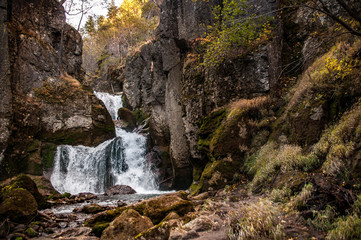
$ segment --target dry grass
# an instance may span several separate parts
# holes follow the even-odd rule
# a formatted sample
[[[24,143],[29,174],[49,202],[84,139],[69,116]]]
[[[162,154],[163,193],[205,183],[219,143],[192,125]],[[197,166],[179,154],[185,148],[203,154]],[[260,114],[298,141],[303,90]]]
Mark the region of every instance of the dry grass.
[[[341,174],[347,174],[348,170],[347,165],[351,155],[353,154],[357,144],[361,141],[361,99],[353,107],[352,109],[344,114],[340,120],[338,124],[326,131],[323,135],[320,141],[315,145],[314,150],[315,154],[326,160],[322,166],[322,171],[327,174],[331,176],[338,176]]]
[[[250,99],[241,99],[237,101],[233,102],[229,104],[229,108],[231,109],[231,112],[238,109],[243,110],[256,109],[260,109],[264,108],[265,105],[269,104],[271,100],[269,96],[261,96],[263,97],[258,97]],[[230,115],[227,117],[231,117],[231,113]]]
[[[228,235],[229,239],[233,240],[264,239],[284,239],[284,234],[282,226],[278,220],[278,215],[280,211],[272,202],[266,199],[260,199],[257,202],[245,203],[235,212],[231,212],[228,221]]]
[[[314,189],[312,185],[313,184],[306,184],[303,188],[301,192],[297,195],[292,198],[291,199],[289,203],[287,204],[286,209],[289,211],[305,206],[307,201],[311,196]]]
[[[269,184],[276,177],[279,172],[284,172],[295,170],[306,170],[311,169],[317,160],[313,155],[303,156],[301,147],[294,145],[283,145],[279,147],[276,143],[270,142],[265,145],[255,154],[248,158],[245,164],[248,169],[248,172],[255,176],[250,184],[250,189],[253,191],[257,189],[261,186]]]
[[[36,96],[48,102],[54,103],[57,102],[63,102],[70,98],[77,95],[75,94],[79,92],[83,91],[80,82],[67,74],[59,76],[60,77],[56,79],[54,78],[48,78],[45,82],[43,86],[43,87],[35,89],[34,90]]]

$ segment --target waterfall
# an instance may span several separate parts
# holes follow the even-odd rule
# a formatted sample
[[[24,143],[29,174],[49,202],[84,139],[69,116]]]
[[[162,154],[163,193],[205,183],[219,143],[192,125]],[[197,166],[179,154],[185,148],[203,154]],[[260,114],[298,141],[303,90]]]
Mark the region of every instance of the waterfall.
[[[131,133],[117,127],[115,138],[104,142],[96,147],[76,146],[64,145],[58,146],[54,159],[54,165],[53,172],[50,179],[55,189],[62,193],[67,192],[74,194],[83,192],[102,193],[109,187],[118,184],[126,185],[130,186],[139,193],[159,193],[156,189],[156,185],[149,166],[145,163],[146,143],[146,138],[142,135],[135,133]],[[103,101],[113,120],[117,119],[117,110],[122,107],[122,95],[113,95],[106,93],[95,92],[96,96]]]

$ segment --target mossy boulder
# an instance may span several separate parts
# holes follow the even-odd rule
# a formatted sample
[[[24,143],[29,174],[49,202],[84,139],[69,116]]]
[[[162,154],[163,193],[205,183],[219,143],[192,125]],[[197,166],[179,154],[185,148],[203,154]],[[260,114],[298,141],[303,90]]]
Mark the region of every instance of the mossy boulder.
[[[110,224],[103,232],[101,236],[101,240],[126,239],[132,239],[140,233],[154,226],[151,221],[148,217],[142,216],[136,211],[132,209],[129,209],[125,211]]]
[[[136,117],[133,112],[128,109],[123,107],[118,110],[118,119],[122,120],[127,123],[127,128],[131,129],[131,130],[135,128],[136,126],[137,120],[136,122]]]
[[[198,184],[194,183],[190,186],[191,193],[193,196],[205,191],[214,190],[220,189],[231,183],[233,179],[235,174],[240,172],[241,163],[236,161],[232,161],[229,159],[225,159],[217,161],[208,163],[205,168]]]
[[[48,207],[48,205],[46,201],[43,196],[39,193],[37,186],[33,180],[28,176],[24,174],[20,174],[16,179],[11,182],[9,188],[22,188],[28,191],[35,199],[38,205],[39,209],[42,209]]]
[[[102,233],[110,224],[109,222],[98,222],[100,223],[96,223],[93,227],[91,233],[93,233],[95,236],[100,237],[101,237]]]
[[[83,212],[89,214],[93,214],[104,211],[105,207],[101,206],[98,204],[91,203],[93,204],[86,205],[80,210]]]
[[[141,213],[141,214],[150,218],[154,224],[158,224],[171,212],[176,212],[178,215],[183,216],[187,213],[193,209],[193,205],[191,201],[186,200],[182,197],[180,193],[173,194],[168,194],[140,202],[140,203],[134,205],[134,209]]]
[[[33,195],[27,190],[23,188],[20,188],[10,185],[3,188],[1,192],[2,200],[3,200],[0,205],[0,216],[3,218],[8,218],[12,221],[17,222],[26,222],[32,219],[37,213],[38,205]]]

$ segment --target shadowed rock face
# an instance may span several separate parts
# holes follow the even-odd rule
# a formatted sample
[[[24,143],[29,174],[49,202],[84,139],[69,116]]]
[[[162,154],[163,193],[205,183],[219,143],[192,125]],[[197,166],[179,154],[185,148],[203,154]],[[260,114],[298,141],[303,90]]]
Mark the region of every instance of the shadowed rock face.
[[[1,163],[0,177],[4,178],[17,172],[27,172],[33,174],[41,175],[43,163],[42,155],[44,144],[71,144],[96,145],[105,140],[114,137],[114,127],[110,116],[101,102],[92,94],[91,90],[81,84],[84,77],[84,73],[81,67],[82,61],[82,40],[80,34],[73,28],[65,23],[65,16],[63,7],[55,0],[14,0],[10,2],[2,0],[0,11],[8,14],[1,14],[0,25],[3,26],[0,39],[1,43],[0,54],[2,63],[0,71],[2,76],[0,87],[1,102],[0,113],[0,127],[1,131],[0,142],[0,155],[4,152],[4,159]]]
[[[262,95],[270,90],[270,67],[267,47],[263,46],[256,51],[240,58],[231,59],[217,69],[204,71],[197,71],[196,66],[198,65],[194,48],[197,43],[197,38],[204,37],[204,26],[212,24],[212,6],[218,5],[222,1],[190,1],[182,0],[174,1],[164,0],[162,4],[162,12],[157,33],[158,39],[142,47],[140,51],[127,60],[123,89],[128,105],[134,108],[143,108],[151,113],[150,132],[153,143],[161,147],[167,153],[162,156],[163,166],[172,166],[173,172],[165,171],[163,179],[174,178],[170,185],[174,188],[187,188],[192,180],[192,164],[202,164],[201,155],[197,149],[198,129],[197,123],[214,109],[225,105],[239,98],[247,98]],[[258,0],[249,2],[255,5],[254,10],[256,14],[270,11],[276,4],[269,1]]]

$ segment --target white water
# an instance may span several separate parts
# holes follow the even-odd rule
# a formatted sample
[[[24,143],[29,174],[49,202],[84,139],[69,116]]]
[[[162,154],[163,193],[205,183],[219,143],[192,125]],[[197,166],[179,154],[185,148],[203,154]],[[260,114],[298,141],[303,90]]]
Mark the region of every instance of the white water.
[[[146,138],[140,134],[128,132],[120,128],[116,128],[116,138],[104,142],[96,147],[76,146],[72,146],[66,145],[58,146],[54,161],[54,169],[51,177],[51,181],[55,189],[62,193],[67,192],[73,194],[77,194],[83,192],[102,193],[110,186],[118,184],[126,185],[130,186],[138,192],[136,193],[149,194],[160,193],[157,188],[149,166],[145,165]],[[113,95],[106,93],[95,92],[96,96],[103,101],[113,119],[117,119],[117,110],[122,107],[122,95]]]

